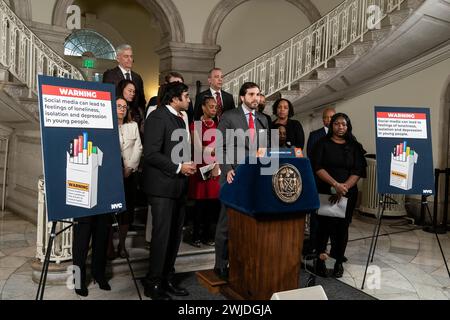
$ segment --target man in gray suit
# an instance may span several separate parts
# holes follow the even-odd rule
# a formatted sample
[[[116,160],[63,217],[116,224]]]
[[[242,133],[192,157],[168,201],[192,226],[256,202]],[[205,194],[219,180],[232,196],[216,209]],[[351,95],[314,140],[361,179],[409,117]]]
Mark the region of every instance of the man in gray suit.
[[[269,142],[268,137],[269,124],[265,116],[257,111],[260,100],[260,90],[257,84],[251,82],[247,82],[242,85],[239,91],[241,106],[224,113],[219,123],[218,128],[223,138],[223,144],[217,139],[216,153],[219,157],[223,156],[221,164],[221,185],[225,183],[231,184],[234,178],[236,168],[239,164],[243,164],[248,155],[256,156],[257,148],[268,147]],[[222,203],[222,207],[216,229],[215,244],[215,249],[216,257],[214,271],[221,279],[228,280],[228,225],[226,208]],[[242,134],[242,129],[247,134]],[[240,129],[240,133],[235,131]]]

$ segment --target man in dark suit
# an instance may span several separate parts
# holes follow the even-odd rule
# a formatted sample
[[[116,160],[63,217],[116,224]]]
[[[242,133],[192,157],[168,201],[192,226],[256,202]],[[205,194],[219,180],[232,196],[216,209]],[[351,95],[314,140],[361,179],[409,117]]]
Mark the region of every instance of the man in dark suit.
[[[194,120],[199,120],[203,113],[201,104],[205,96],[211,96],[215,98],[217,105],[217,116],[219,120],[224,112],[230,110],[235,109],[235,104],[233,96],[225,91],[221,90],[223,83],[223,74],[221,68],[214,68],[209,72],[208,81],[210,88],[198,94],[195,100],[194,111]]]
[[[236,166],[244,163],[246,157],[254,152],[254,157],[258,148],[268,147],[269,142],[268,138],[269,136],[268,131],[269,125],[266,117],[257,111],[260,98],[260,90],[257,84],[250,82],[242,84],[239,95],[242,103],[239,107],[224,113],[219,123],[218,127],[223,139],[223,145],[219,142],[216,147],[216,155],[218,155],[221,166],[221,186],[225,183],[231,184],[234,179]],[[216,229],[215,244],[215,251],[216,257],[214,271],[219,277],[225,280],[228,278],[228,222],[226,208],[222,203],[221,210]],[[247,133],[244,135],[235,132],[236,129],[243,129]]]
[[[306,151],[308,156],[310,156],[315,145],[321,138],[325,137],[328,132],[328,128],[332,117],[336,112],[334,108],[328,107],[322,112],[323,127],[311,132],[308,139],[307,145],[307,149]],[[312,212],[310,215],[310,224],[309,249],[310,253],[314,252],[316,245],[317,231],[318,225],[317,216],[317,212]]]
[[[324,110],[322,114],[323,126],[322,128],[316,130],[311,132],[308,139],[307,146],[307,154],[310,155],[312,154],[312,150],[316,142],[326,135],[328,131],[328,127],[332,117],[336,112],[334,108],[329,107]]]
[[[136,86],[136,96],[137,106],[144,111],[146,106],[145,93],[144,94],[143,80],[139,74],[131,70],[133,65],[133,53],[131,45],[124,44],[119,46],[116,50],[118,65],[116,68],[105,71],[103,75],[103,83],[112,83],[116,87],[121,80],[126,79],[130,80],[134,82]],[[122,95],[122,92],[117,94]]]
[[[184,202],[187,191],[188,177],[196,172],[196,166],[191,161],[189,135],[181,111],[186,111],[190,103],[188,88],[185,84],[178,82],[167,84],[161,106],[151,113],[145,123],[144,156],[144,190],[151,206],[153,227],[150,248],[150,257],[149,270],[144,283],[145,289],[144,294],[154,300],[170,300],[168,293],[179,296],[188,295],[187,290],[176,286],[173,280],[174,266],[182,236],[182,230],[184,219]],[[172,139],[173,132],[179,139]]]

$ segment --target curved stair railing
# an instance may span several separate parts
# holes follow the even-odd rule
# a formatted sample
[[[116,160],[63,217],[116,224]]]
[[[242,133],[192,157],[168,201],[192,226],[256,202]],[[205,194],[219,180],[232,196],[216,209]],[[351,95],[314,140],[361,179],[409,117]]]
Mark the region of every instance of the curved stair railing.
[[[261,91],[268,97],[281,90],[290,89],[299,80],[321,66],[327,67],[328,61],[338,55],[354,42],[363,41],[365,33],[376,28],[387,15],[395,10],[399,10],[401,5],[405,0],[346,0],[322,18],[295,36],[268,52],[230,73],[224,77],[224,90],[230,92],[237,100],[240,86],[245,82],[252,81],[259,84]]]
[[[32,93],[37,94],[37,75],[41,74],[65,78],[84,80],[82,73],[74,66],[66,61],[32,32],[24,23],[8,6],[4,0],[0,0],[0,65],[3,65],[17,80],[26,85],[29,89],[29,96],[31,97]],[[38,215],[37,238],[37,252],[36,257],[43,261],[45,254],[45,248],[49,235],[49,224],[46,220],[44,196],[43,180],[39,180],[39,196]],[[69,227],[55,243],[50,256],[50,260],[59,263],[72,259],[72,231]],[[58,229],[62,229],[65,226],[58,222]]]
[[[9,72],[28,87],[32,92],[37,93],[37,74],[43,74],[52,76],[83,80],[83,75],[77,68],[66,61],[52,49],[36,36],[7,5],[3,0],[0,0],[0,63],[7,68]]]

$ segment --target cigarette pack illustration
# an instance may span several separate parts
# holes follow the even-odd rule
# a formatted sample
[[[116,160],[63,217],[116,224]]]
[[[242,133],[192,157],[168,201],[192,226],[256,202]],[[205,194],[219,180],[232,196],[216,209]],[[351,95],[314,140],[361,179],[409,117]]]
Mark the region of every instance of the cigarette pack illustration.
[[[414,167],[418,160],[418,154],[408,146],[406,140],[396,146],[391,154],[390,179],[390,185],[404,190],[410,190],[413,185],[413,181]]]
[[[84,133],[70,142],[69,151],[67,152],[66,187],[66,204],[73,206],[91,209],[97,205],[98,181],[98,171],[100,166],[102,166],[103,154],[99,148],[93,145],[91,141],[88,141],[88,137],[87,133]]]

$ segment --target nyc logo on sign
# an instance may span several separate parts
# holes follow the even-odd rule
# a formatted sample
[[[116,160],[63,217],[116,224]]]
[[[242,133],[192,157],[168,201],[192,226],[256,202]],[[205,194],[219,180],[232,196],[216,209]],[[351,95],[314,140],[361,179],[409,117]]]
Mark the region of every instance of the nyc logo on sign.
[[[115,204],[111,204],[111,209],[114,210],[121,209],[123,208],[123,204],[122,203],[119,203]]]

